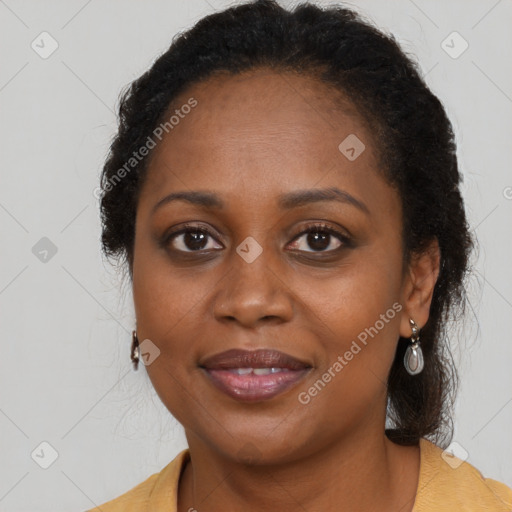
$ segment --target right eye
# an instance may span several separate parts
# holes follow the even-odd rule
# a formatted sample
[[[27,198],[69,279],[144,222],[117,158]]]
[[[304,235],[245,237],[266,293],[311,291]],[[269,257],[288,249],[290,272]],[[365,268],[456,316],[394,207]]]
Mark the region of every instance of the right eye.
[[[214,247],[208,247],[208,239],[214,240],[213,235],[209,230],[201,226],[188,224],[176,231],[166,235],[164,243],[165,246],[171,246],[172,250],[191,253],[192,252],[215,250],[222,249],[222,246]]]

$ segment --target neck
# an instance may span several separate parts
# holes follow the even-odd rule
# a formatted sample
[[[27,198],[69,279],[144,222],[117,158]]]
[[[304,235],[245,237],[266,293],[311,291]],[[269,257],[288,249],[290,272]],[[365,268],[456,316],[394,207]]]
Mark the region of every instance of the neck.
[[[201,512],[210,512],[222,510],[243,510],[247,512],[266,510],[279,510],[283,512],[295,512],[301,508],[305,510],[344,511],[369,510],[409,512],[413,508],[419,473],[419,447],[402,447],[389,441],[382,430],[382,434],[368,437],[367,433],[359,433],[313,454],[288,463],[273,465],[246,465],[225,457],[209,448],[198,438],[187,431],[191,460],[185,469],[180,482],[178,496],[178,511],[183,512],[195,509]]]

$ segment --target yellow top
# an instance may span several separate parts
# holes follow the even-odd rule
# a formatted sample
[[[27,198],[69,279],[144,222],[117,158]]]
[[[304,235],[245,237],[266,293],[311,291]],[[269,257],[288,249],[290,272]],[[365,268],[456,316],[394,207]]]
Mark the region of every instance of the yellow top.
[[[442,456],[443,450],[427,440],[420,439],[420,474],[413,512],[480,512],[484,511],[501,512],[512,512],[512,490],[504,484],[482,476],[480,472],[470,464],[453,457]],[[121,496],[86,512],[177,512],[177,490],[181,472],[190,457],[188,449],[178,454],[167,466]]]

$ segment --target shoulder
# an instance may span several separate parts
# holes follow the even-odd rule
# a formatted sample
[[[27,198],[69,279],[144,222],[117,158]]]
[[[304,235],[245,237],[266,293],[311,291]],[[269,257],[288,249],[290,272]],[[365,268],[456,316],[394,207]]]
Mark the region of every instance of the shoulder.
[[[510,512],[512,508],[512,489],[502,483],[489,478],[484,478],[480,472],[472,465],[445,452],[440,448],[424,438],[420,442],[420,451],[421,455],[420,472],[416,501],[413,512],[440,511],[444,510],[449,511],[455,510],[463,512],[490,510],[497,512]]]
[[[122,495],[103,504],[87,511],[88,512],[140,512],[150,510],[153,512],[157,512],[161,510],[167,512],[172,512],[176,511],[178,482],[182,470],[189,457],[188,449],[181,452],[166,466],[161,471],[150,476],[145,480]]]

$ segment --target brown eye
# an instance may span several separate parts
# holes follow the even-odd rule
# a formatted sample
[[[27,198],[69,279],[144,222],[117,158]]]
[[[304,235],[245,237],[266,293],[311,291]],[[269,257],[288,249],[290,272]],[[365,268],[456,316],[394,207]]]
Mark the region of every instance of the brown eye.
[[[196,226],[187,226],[177,231],[166,236],[165,243],[166,246],[171,245],[172,249],[181,252],[195,252],[207,250],[217,250],[222,248],[222,246],[213,244],[214,239],[212,234],[204,228]]]
[[[308,252],[329,252],[334,251],[342,246],[347,245],[349,241],[347,236],[328,226],[324,225],[313,225],[294,239],[291,245],[293,249]]]

